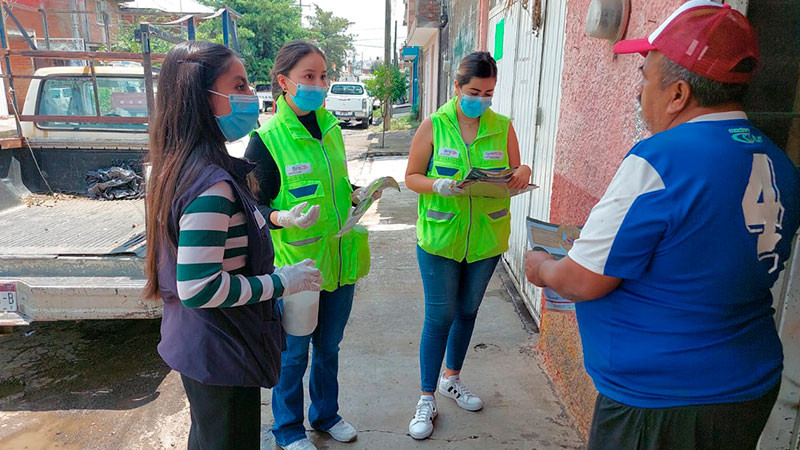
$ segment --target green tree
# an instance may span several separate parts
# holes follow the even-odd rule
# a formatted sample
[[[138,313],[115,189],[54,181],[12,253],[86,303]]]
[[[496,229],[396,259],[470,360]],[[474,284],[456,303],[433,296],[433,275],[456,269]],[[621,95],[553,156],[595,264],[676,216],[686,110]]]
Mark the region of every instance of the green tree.
[[[392,102],[399,100],[405,96],[408,90],[408,72],[402,71],[396,66],[392,64],[382,64],[373,71],[374,78],[368,80],[364,83],[370,93],[381,100],[381,106],[384,112],[389,108]],[[382,114],[384,118],[384,123],[383,132],[387,130],[390,124],[386,114]]]
[[[301,27],[301,12],[295,0],[203,0],[207,5],[218,8],[226,4],[243,15],[238,21],[238,28],[241,54],[245,62],[249,77],[254,81],[268,81],[271,68],[278,50],[284,43],[294,39],[309,38],[309,33]],[[222,25],[220,19],[214,19],[203,23],[197,30],[208,39],[218,42],[222,42]]]
[[[408,88],[408,72],[402,71],[396,66],[392,64],[381,64],[374,69],[374,78],[365,81],[365,84],[370,93],[381,100],[382,104],[386,102],[390,103],[401,99],[407,94]]]
[[[309,18],[310,29],[309,30],[309,36],[320,48],[325,53],[328,64],[329,73],[334,79],[339,77],[347,63],[347,54],[354,49],[353,43],[354,39],[353,35],[346,32],[353,23],[346,18],[335,16],[332,12],[326,11],[315,5],[315,15]]]

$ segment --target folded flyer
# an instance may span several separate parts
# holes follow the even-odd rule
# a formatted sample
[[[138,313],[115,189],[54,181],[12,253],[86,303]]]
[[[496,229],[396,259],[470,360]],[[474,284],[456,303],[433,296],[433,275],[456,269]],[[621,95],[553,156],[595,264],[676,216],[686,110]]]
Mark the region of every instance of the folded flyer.
[[[526,221],[529,243],[533,250],[545,251],[553,256],[557,259],[560,259],[567,255],[569,251],[580,234],[580,228],[575,226],[551,224],[528,217]],[[574,303],[562,297],[552,289],[545,287],[544,294],[547,308],[552,310],[567,311],[574,310]]]
[[[518,168],[499,170],[495,170],[472,168],[464,179],[460,181],[455,185],[465,191],[463,195],[473,197],[479,197],[502,198],[515,196],[536,189],[538,186],[531,184],[522,189],[509,189],[508,184]]]
[[[381,177],[371,182],[367,187],[361,189],[359,197],[360,201],[357,206],[351,209],[348,217],[341,229],[334,237],[341,237],[355,227],[359,221],[371,206],[374,202],[373,195],[378,191],[382,191],[388,188],[392,188],[400,191],[399,183],[392,177]]]

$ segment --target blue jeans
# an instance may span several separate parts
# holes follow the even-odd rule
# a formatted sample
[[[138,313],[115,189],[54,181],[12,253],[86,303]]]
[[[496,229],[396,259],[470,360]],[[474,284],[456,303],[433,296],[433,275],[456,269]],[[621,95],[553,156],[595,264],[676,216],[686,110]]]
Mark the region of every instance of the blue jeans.
[[[307,336],[287,336],[286,350],[282,352],[280,380],[272,392],[272,408],[274,419],[273,433],[276,443],[283,447],[301,439],[305,438],[303,377],[308,366],[309,343],[313,344],[309,391],[311,402],[309,418],[312,427],[319,430],[327,430],[340,421],[338,399],[338,357],[339,347],[352,307],[355,285],[345,285],[332,292],[321,292],[317,327],[313,333]]]
[[[421,392],[435,392],[443,359],[446,351],[446,365],[450,370],[460,371],[470,342],[478,310],[492,275],[499,260],[500,256],[489,258],[471,263],[461,262],[430,254],[417,245],[417,255],[423,284],[425,299],[425,317],[420,346]]]

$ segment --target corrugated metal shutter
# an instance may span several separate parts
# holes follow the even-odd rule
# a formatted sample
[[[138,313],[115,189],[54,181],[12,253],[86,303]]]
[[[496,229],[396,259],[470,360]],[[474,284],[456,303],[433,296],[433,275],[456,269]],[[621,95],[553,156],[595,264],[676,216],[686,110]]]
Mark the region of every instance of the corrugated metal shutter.
[[[508,10],[499,9],[492,12],[489,30],[489,42],[494,44],[495,26],[501,19],[505,20],[505,37],[503,57],[498,63],[499,75],[493,110],[511,116],[519,140],[521,161],[533,168],[533,183],[540,186],[537,191],[512,199],[512,227],[509,250],[504,258],[519,289],[524,295],[530,311],[537,323],[541,316],[541,291],[526,281],[524,271],[524,256],[528,247],[525,220],[528,215],[541,220],[549,220],[555,148],[556,129],[558,120],[566,11],[566,2],[542,1],[541,22],[538,30],[534,30],[533,23],[537,13],[533,9],[535,3],[531,2],[526,10],[518,1]]]

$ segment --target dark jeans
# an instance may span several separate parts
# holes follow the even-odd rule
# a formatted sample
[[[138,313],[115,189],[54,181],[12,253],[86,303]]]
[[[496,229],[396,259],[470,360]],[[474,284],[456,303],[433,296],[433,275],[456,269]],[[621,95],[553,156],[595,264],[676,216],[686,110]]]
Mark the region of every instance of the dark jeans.
[[[438,384],[442,362],[446,355],[446,365],[450,370],[460,371],[469,347],[478,311],[486,290],[500,257],[500,255],[471,263],[457,261],[428,253],[417,245],[417,253],[425,297],[425,317],[420,346],[421,392],[435,392]]]
[[[621,404],[602,395],[598,395],[589,440],[588,450],[754,450],[777,398],[780,382],[764,395],[754,400],[744,402],[686,406],[657,409],[636,408]]]
[[[260,449],[260,431],[261,425],[260,402],[260,387],[245,387],[205,385],[181,374],[182,381],[190,404],[191,425],[187,450],[215,450],[219,449],[256,450]]]
[[[286,349],[282,353],[282,364],[279,382],[272,390],[272,408],[274,419],[273,433],[276,443],[283,447],[306,437],[304,422],[304,400],[303,377],[308,367],[309,345],[312,349],[311,370],[309,378],[309,394],[311,401],[309,412],[309,422],[314,429],[327,430],[339,422],[338,386],[339,348],[352,307],[355,285],[345,285],[332,292],[321,291],[317,327],[313,333],[307,336],[287,336]]]

